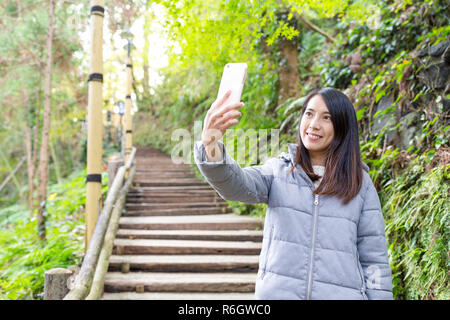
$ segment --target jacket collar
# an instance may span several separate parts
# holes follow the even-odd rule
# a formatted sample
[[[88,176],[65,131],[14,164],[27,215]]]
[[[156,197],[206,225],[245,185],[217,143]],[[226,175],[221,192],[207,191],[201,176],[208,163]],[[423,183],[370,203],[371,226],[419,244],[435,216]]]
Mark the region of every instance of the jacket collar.
[[[280,156],[285,160],[291,162],[292,166],[294,164],[296,155],[297,144],[292,143],[288,143],[288,153],[284,153]],[[308,175],[306,174],[301,166],[298,167],[299,170],[300,168],[299,172],[307,181],[311,181],[312,184],[312,182]],[[368,174],[369,172],[369,167],[362,161],[361,160],[362,167]]]

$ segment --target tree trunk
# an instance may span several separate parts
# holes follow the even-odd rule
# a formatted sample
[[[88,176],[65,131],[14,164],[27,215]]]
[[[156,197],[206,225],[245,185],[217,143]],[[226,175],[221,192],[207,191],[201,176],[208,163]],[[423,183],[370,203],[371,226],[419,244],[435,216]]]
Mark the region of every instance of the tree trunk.
[[[36,102],[36,114],[34,130],[34,140],[32,146],[32,163],[34,167],[36,167],[37,151],[39,148],[39,144],[40,114],[42,102],[41,98],[42,88],[42,72],[40,72],[39,83],[39,87],[38,98]]]
[[[278,91],[278,102],[281,103],[287,99],[287,98],[294,97],[298,94],[299,88],[298,83],[300,79],[300,74],[298,70],[298,65],[299,63],[298,58],[299,52],[296,44],[293,40],[289,40],[283,37],[279,39],[279,48],[281,55],[280,54],[281,61],[278,65],[278,78],[279,82]]]
[[[74,163],[74,158],[72,149],[71,142],[68,142],[67,151],[67,156],[63,157],[65,158],[64,164],[65,162],[65,172],[72,172],[75,166]]]
[[[54,145],[54,142],[51,140],[49,145],[53,162],[55,168],[55,172],[58,184],[59,184],[62,182],[60,164],[57,155]]]
[[[39,87],[38,96],[36,102],[36,107],[35,124],[33,130],[33,141],[31,151],[32,149],[32,154],[31,163],[33,170],[32,182],[33,196],[32,200],[33,212],[36,207],[34,192],[37,188],[37,184],[34,179],[37,173],[37,153],[39,149],[39,144],[40,122],[40,117],[42,101],[41,97],[42,93],[42,67],[39,71]]]
[[[47,41],[46,45],[47,51],[47,58],[45,70],[44,106],[44,112],[42,136],[41,146],[40,151],[39,172],[40,183],[39,188],[39,201],[40,203],[38,215],[38,234],[40,240],[45,240],[46,236],[44,210],[45,212],[45,203],[47,196],[48,168],[48,147],[49,141],[50,119],[51,78],[52,66],[52,47],[53,31],[54,27],[53,22],[55,0],[49,0],[49,20]]]
[[[24,107],[24,119],[25,145],[27,168],[28,190],[28,204],[30,212],[30,218],[34,217],[33,216],[34,210],[34,184],[35,164],[33,160],[33,143],[32,124],[33,120],[31,117],[33,111],[28,108],[29,102],[28,94],[24,86],[22,92],[23,97]]]
[[[34,209],[34,201],[33,197],[34,191],[34,164],[32,161],[32,142],[31,129],[27,124],[25,127],[25,136],[26,140],[25,140],[27,160],[28,183],[29,187],[28,201],[29,205],[30,213],[30,218],[32,218]]]

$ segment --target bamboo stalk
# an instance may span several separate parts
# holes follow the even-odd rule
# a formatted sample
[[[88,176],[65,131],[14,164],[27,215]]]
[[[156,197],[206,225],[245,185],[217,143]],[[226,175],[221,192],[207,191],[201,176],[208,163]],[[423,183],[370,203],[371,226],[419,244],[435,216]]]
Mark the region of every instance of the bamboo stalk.
[[[126,106],[125,113],[125,161],[127,161],[130,155],[132,148],[132,126],[131,103],[131,98],[132,76],[132,69],[131,60],[128,55],[127,60],[127,69],[126,67],[127,73],[126,93],[125,108]]]
[[[129,176],[125,186],[121,189],[119,199],[116,201],[104,241],[95,273],[90,293],[86,298],[86,300],[96,300],[100,299],[103,293],[105,276],[107,272],[109,264],[109,260],[113,247],[119,224],[119,220],[126,200],[126,196],[133,180],[136,169],[135,163],[130,170]]]
[[[91,58],[89,82],[88,109],[88,127],[87,150],[87,173],[88,177],[86,185],[86,226],[85,251],[87,251],[97,223],[98,214],[101,210],[101,181],[102,163],[102,137],[103,133],[102,116],[102,107],[103,99],[102,95],[103,79],[103,24],[104,0],[91,0]]]

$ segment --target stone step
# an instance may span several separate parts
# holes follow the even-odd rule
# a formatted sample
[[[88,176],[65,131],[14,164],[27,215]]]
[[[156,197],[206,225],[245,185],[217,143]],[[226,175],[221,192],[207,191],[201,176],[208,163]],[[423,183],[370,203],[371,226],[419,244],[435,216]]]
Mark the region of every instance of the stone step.
[[[202,208],[182,208],[162,209],[140,210],[129,210],[122,214],[123,217],[134,217],[155,216],[170,216],[193,215],[203,215],[218,214],[231,213],[233,209],[226,207],[213,207],[209,208],[206,207]]]
[[[170,164],[157,164],[159,165],[151,164],[141,164],[138,170],[139,173],[159,173],[163,174],[168,173],[188,173],[192,174],[194,172],[188,167],[181,167],[177,165],[175,165],[168,163]],[[145,169],[143,171],[143,168],[147,168]],[[139,162],[137,165],[139,166]]]
[[[119,293],[104,293],[102,300],[220,300],[224,301],[233,300],[254,300],[254,293],[214,293],[216,292],[208,293],[184,292],[177,293],[167,292],[146,292],[142,293],[130,292],[121,292]]]
[[[153,166],[150,168],[143,170],[142,168],[138,169],[136,173],[139,175],[156,175],[160,176],[164,175],[181,174],[195,175],[195,172],[189,168],[181,168],[177,166],[169,165],[160,165],[157,167]]]
[[[144,202],[152,202],[150,201],[145,201],[148,199],[169,199],[170,201],[165,202],[172,202],[172,199],[194,199],[198,198],[203,200],[196,202],[201,202],[214,201],[214,199],[224,200],[216,193],[211,192],[207,193],[203,193],[197,192],[198,193],[190,192],[192,193],[169,192],[149,192],[145,193],[127,193],[127,199],[138,199]]]
[[[145,195],[154,196],[177,196],[181,197],[186,196],[211,196],[218,195],[216,191],[210,188],[205,188],[187,189],[180,187],[177,189],[173,188],[169,189],[162,187],[159,188],[155,188],[150,190],[133,189],[129,190],[128,195],[135,196],[147,196]]]
[[[140,176],[135,176],[133,180],[133,184],[141,184],[147,182],[151,182],[156,181],[154,182],[167,181],[175,182],[178,181],[187,181],[186,185],[190,185],[191,181],[195,181],[204,182],[204,180],[203,179],[199,179],[194,176],[178,175],[167,175],[161,176],[163,175],[154,176],[142,175]]]
[[[229,205],[224,201],[220,202],[197,202],[187,203],[189,202],[173,203],[169,202],[165,203],[142,203],[144,202],[138,203],[126,203],[125,208],[127,210],[133,211],[140,210],[138,211],[147,210],[167,209],[176,208],[205,208],[203,207],[212,208],[219,208],[226,207]]]
[[[171,156],[167,154],[163,154],[157,155],[156,154],[152,156],[141,157],[137,157],[136,160],[137,161],[144,163],[150,163],[163,162],[167,162],[173,164],[175,164],[172,160]],[[181,163],[182,164],[177,164],[175,165],[182,166],[186,166],[188,165]]]
[[[195,254],[214,254],[237,255],[258,255],[261,250],[261,243],[257,242],[243,241],[215,241],[193,240],[177,240],[155,239],[136,239],[132,240],[126,239],[115,239],[114,241],[113,254],[119,255],[148,254],[165,254],[172,255]]]
[[[223,199],[216,195],[212,195],[197,196],[186,196],[178,197],[170,195],[164,196],[157,195],[155,196],[145,196],[127,195],[126,200],[127,204],[152,203],[200,203],[204,202],[217,203],[227,203]]]
[[[178,192],[195,194],[197,191],[198,193],[205,192],[207,193],[210,192],[218,193],[208,184],[200,185],[187,185],[183,186],[175,185],[150,186],[144,186],[140,184],[142,183],[137,183],[137,185],[134,181],[129,190],[129,193],[139,193],[158,192],[162,193],[167,192],[172,192],[176,193]],[[201,181],[198,178],[197,181]]]
[[[152,181],[171,180],[171,181],[178,180],[188,180],[188,179],[192,180],[203,181],[202,179],[198,179],[194,176],[190,176],[185,174],[179,175],[153,175],[155,176],[149,175],[139,175],[134,177],[133,183],[152,182]]]
[[[127,197],[143,198],[147,197],[156,198],[169,197],[182,198],[201,197],[218,198],[222,199],[215,191],[211,190],[189,190],[185,191],[177,190],[169,191],[171,190],[151,190],[149,191],[138,191],[128,192]]]
[[[143,230],[123,229],[119,229],[116,234],[116,239],[163,239],[186,240],[205,240],[228,241],[249,241],[262,242],[263,231],[253,230]]]
[[[157,192],[181,192],[179,191],[186,192],[206,192],[204,191],[212,192],[216,192],[209,185],[187,186],[132,186],[129,191],[129,193],[136,193]]]
[[[177,174],[182,173],[193,174],[193,172],[191,169],[187,169],[173,168],[172,169],[168,168],[147,168],[143,167],[141,168],[137,168],[136,170],[136,174],[159,174],[172,173]]]
[[[156,164],[159,163],[168,163],[173,164],[179,166],[186,166],[186,165],[182,163],[180,164],[175,164],[172,160],[171,156],[169,155],[158,155],[160,156],[146,157],[137,157],[136,160],[142,163]]]
[[[136,229],[159,230],[236,230],[240,229],[251,230],[262,230],[262,223],[261,219],[250,217],[239,216],[235,214],[221,214],[217,215],[207,215],[185,216],[161,216],[139,217],[121,217],[119,221],[119,229]]]
[[[170,161],[148,161],[150,162],[145,161],[141,161],[137,160],[136,163],[137,167],[142,168],[148,168],[149,170],[160,171],[170,171],[174,170],[179,171],[192,171],[191,168],[185,165],[180,165],[172,163],[170,159],[168,160]]]
[[[108,272],[105,277],[104,288],[104,292],[200,292],[245,292],[249,293],[254,292],[255,284],[257,273],[166,273],[144,272],[121,273],[119,272]]]
[[[186,176],[190,176],[195,177],[195,173],[191,171],[185,170],[162,170],[158,171],[155,170],[151,171],[137,171],[135,175],[135,177],[139,177],[146,176],[152,177],[171,176],[182,176],[180,177]]]
[[[125,255],[121,256],[115,255],[111,255],[109,262],[109,271],[117,271],[126,270],[126,272],[133,271],[164,272],[258,272],[258,255]]]
[[[209,184],[198,179],[167,179],[166,180],[162,180],[140,181],[133,181],[133,185],[143,187],[160,186],[209,186]]]
[[[181,174],[171,174],[159,175],[161,174],[155,175],[135,175],[133,182],[136,183],[156,181],[165,180],[172,180],[170,181],[177,180],[181,180],[194,179],[199,181],[203,181],[202,179],[198,179],[195,175],[183,174],[185,173]]]
[[[261,247],[263,221],[258,218],[231,214],[231,208],[204,179],[198,178],[192,168],[184,164],[177,165],[172,161],[171,157],[151,147],[139,147],[136,156],[137,171],[126,200],[126,210],[121,216],[112,254],[109,261],[109,269],[105,279],[103,300],[143,299],[148,300],[190,300],[194,299],[223,300],[253,300]]]

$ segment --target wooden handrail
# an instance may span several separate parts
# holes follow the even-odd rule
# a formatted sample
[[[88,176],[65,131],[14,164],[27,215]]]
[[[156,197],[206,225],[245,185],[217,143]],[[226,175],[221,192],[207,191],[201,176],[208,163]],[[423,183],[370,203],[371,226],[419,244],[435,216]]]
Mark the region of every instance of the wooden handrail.
[[[92,237],[79,273],[76,278],[74,286],[64,298],[64,300],[82,300],[89,294],[97,264],[104,240],[107,227],[108,227],[113,207],[122,188],[125,174],[130,168],[134,160],[136,152],[136,148],[134,147],[127,162],[124,166],[120,167],[112,185],[111,189],[108,193],[104,208],[102,210],[94,230]]]
[[[111,256],[115,238],[119,224],[119,220],[126,201],[126,196],[132,182],[136,170],[136,166],[135,164],[131,167],[129,176],[126,183],[121,189],[119,197],[116,202],[113,210],[107,231],[100,254],[95,273],[90,292],[86,299],[87,300],[96,300],[100,299],[103,293],[105,276],[108,269],[110,254]]]
[[[133,146],[132,152],[131,152],[128,160],[126,164],[125,165],[126,170],[129,170],[134,160],[136,152],[136,148],[134,147]]]

